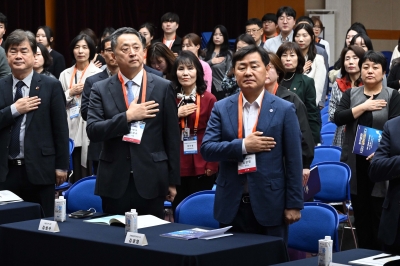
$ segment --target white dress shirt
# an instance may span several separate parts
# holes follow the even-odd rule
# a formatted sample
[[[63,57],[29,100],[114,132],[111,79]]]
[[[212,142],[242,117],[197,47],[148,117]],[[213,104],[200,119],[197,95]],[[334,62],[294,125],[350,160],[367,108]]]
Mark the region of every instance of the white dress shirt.
[[[141,86],[143,77],[143,67],[138,74],[131,80],[126,77],[121,73],[121,75],[122,77],[127,90],[126,91],[128,97],[128,88],[126,84],[128,81],[132,81],[133,82],[132,87],[134,98],[135,100],[139,95]]]
[[[278,49],[284,41],[285,42],[291,42],[293,38],[293,29],[290,34],[285,38],[287,39],[283,39],[281,34],[280,34],[277,36],[269,39],[264,43],[264,47],[263,48],[268,51],[274,53],[276,53]]]

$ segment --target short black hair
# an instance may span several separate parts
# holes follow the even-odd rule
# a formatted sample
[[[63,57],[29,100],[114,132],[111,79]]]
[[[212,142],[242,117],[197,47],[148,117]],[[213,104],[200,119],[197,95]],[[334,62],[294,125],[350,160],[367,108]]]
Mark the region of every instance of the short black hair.
[[[96,47],[94,42],[90,36],[85,34],[79,34],[72,40],[69,47],[71,54],[72,58],[74,58],[75,60],[74,52],[73,52],[76,45],[79,41],[84,40],[85,40],[88,46],[90,52],[89,57],[89,61],[93,59],[96,53]]]
[[[374,50],[373,47],[373,45],[371,39],[368,37],[369,36],[363,33],[359,33],[355,35],[354,35],[351,41],[350,40],[350,45],[355,45],[355,42],[358,37],[360,37],[364,40],[364,44],[367,46],[368,50]]]
[[[7,29],[8,23],[7,17],[2,13],[0,11],[0,23],[3,23],[5,27],[5,29]]]
[[[40,49],[42,56],[44,60],[43,69],[46,69],[52,64],[53,60],[53,59],[48,50],[45,46],[40,43],[37,43],[38,50],[39,49]]]
[[[36,34],[38,30],[41,29],[44,31],[48,44],[51,46],[52,44],[51,38],[53,37],[53,32],[51,28],[45,25],[41,26],[40,25],[37,29]]]
[[[146,40],[139,32],[132,28],[128,27],[122,27],[113,32],[110,36],[111,38],[111,47],[114,52],[117,45],[117,38],[123,34],[132,34],[136,35],[139,39],[142,45],[143,49],[146,47]]]
[[[273,23],[277,24],[277,19],[276,14],[272,13],[268,13],[264,15],[261,20],[263,21],[261,22],[267,21],[269,20],[275,22]]]
[[[385,57],[381,52],[373,51],[367,51],[362,59],[360,58],[359,62],[358,63],[360,70],[362,69],[362,64],[365,63],[366,60],[368,60],[377,64],[380,64],[382,67],[382,71],[385,73],[387,69],[387,61]]]
[[[257,46],[255,45],[249,45],[237,51],[233,56],[232,63],[232,67],[235,68],[236,64],[236,62],[243,59],[246,55],[254,53],[258,53],[260,56],[265,66],[269,66],[268,65],[270,61],[269,57],[265,49]]]
[[[310,17],[306,16],[302,16],[300,17],[296,20],[296,24],[299,24],[301,22],[305,22],[312,26],[312,27],[314,26],[314,22],[313,21]]]
[[[234,46],[234,51],[235,53],[237,49],[237,45],[239,41],[242,41],[248,44],[249,45],[256,45],[256,44],[253,37],[252,37],[248,34],[242,34],[240,35],[236,38],[236,40]]]
[[[298,63],[295,72],[296,73],[302,74],[303,72],[303,68],[305,64],[305,59],[302,53],[300,46],[295,42],[285,42],[279,47],[276,53],[276,55],[280,58],[281,58],[283,53],[289,51],[294,51],[296,54],[298,58]]]
[[[103,52],[105,48],[105,43],[107,42],[111,42],[111,38],[112,37],[108,36],[104,38],[103,39],[100,44],[100,50]]]
[[[147,22],[143,24],[139,27],[139,32],[140,30],[140,29],[145,28],[149,31],[151,37],[154,37],[155,36],[155,32],[156,28],[152,23],[149,23]]]
[[[296,12],[292,7],[288,6],[283,6],[279,8],[276,14],[276,15],[279,20],[279,17],[283,15],[284,12],[287,16],[292,16],[295,20],[296,18]]]
[[[161,18],[161,23],[166,22],[177,22],[175,23],[179,24],[179,17],[176,13],[170,12],[168,12],[164,14]]]
[[[115,30],[113,27],[106,27],[103,31],[102,35],[100,36],[103,38],[104,38],[112,34]]]
[[[12,31],[8,36],[5,42],[5,52],[7,53],[10,47],[14,45],[18,45],[25,41],[28,41],[32,51],[34,55],[35,54],[37,50],[37,44],[35,36],[30,32],[19,29]]]
[[[248,20],[247,21],[245,25],[245,26],[256,25],[260,28],[262,28],[262,21],[260,19],[256,18],[252,18]]]

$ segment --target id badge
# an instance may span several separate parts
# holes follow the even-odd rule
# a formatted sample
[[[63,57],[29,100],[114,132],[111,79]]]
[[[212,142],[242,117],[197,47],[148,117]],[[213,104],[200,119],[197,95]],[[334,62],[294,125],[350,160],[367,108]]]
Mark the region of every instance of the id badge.
[[[182,130],[181,141],[183,141],[186,139],[184,138],[189,138],[190,136],[190,128],[185,128],[183,129]]]
[[[255,172],[257,171],[256,162],[256,155],[254,154],[249,154],[248,156],[247,154],[243,161],[238,163],[238,174],[244,174],[248,173]]]
[[[184,154],[196,154],[198,153],[197,146],[197,136],[190,136],[192,137],[188,137],[184,138],[183,144],[183,148]]]
[[[145,122],[140,121],[136,121],[138,122],[131,123],[131,126],[129,134],[123,136],[122,140],[128,142],[134,143],[136,144],[140,144],[145,127]]]
[[[79,116],[80,111],[80,107],[77,103],[75,106],[70,108],[70,119],[73,119]]]

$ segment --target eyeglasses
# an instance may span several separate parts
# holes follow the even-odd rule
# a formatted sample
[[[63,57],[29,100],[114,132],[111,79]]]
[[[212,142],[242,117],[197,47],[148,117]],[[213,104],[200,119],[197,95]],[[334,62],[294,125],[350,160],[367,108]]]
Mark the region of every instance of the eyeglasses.
[[[266,21],[264,21],[263,24],[271,24],[276,22],[269,20],[268,20]]]
[[[104,52],[107,53],[111,53],[112,51],[112,49],[111,48],[108,48],[104,49]]]
[[[261,28],[257,29],[253,29],[247,30],[244,32],[247,34],[255,33],[261,29]]]
[[[293,16],[281,16],[278,18],[280,21],[284,21],[286,18],[287,21],[291,21],[295,19],[294,18]]]

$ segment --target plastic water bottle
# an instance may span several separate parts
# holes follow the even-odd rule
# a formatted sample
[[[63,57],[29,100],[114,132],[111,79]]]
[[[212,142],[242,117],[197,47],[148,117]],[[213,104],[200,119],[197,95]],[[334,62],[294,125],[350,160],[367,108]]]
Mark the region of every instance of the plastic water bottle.
[[[137,233],[138,232],[137,223],[137,219],[138,213],[137,215],[136,209],[131,209],[131,211],[125,213],[125,234],[127,234],[129,232]]]
[[[54,221],[64,222],[66,219],[66,199],[64,199],[64,196],[59,196],[59,199],[55,199],[54,217]]]
[[[332,260],[332,253],[333,241],[332,241],[330,236],[325,236],[325,239],[323,239],[319,240],[319,245],[318,262],[318,266],[328,266],[331,264]]]

